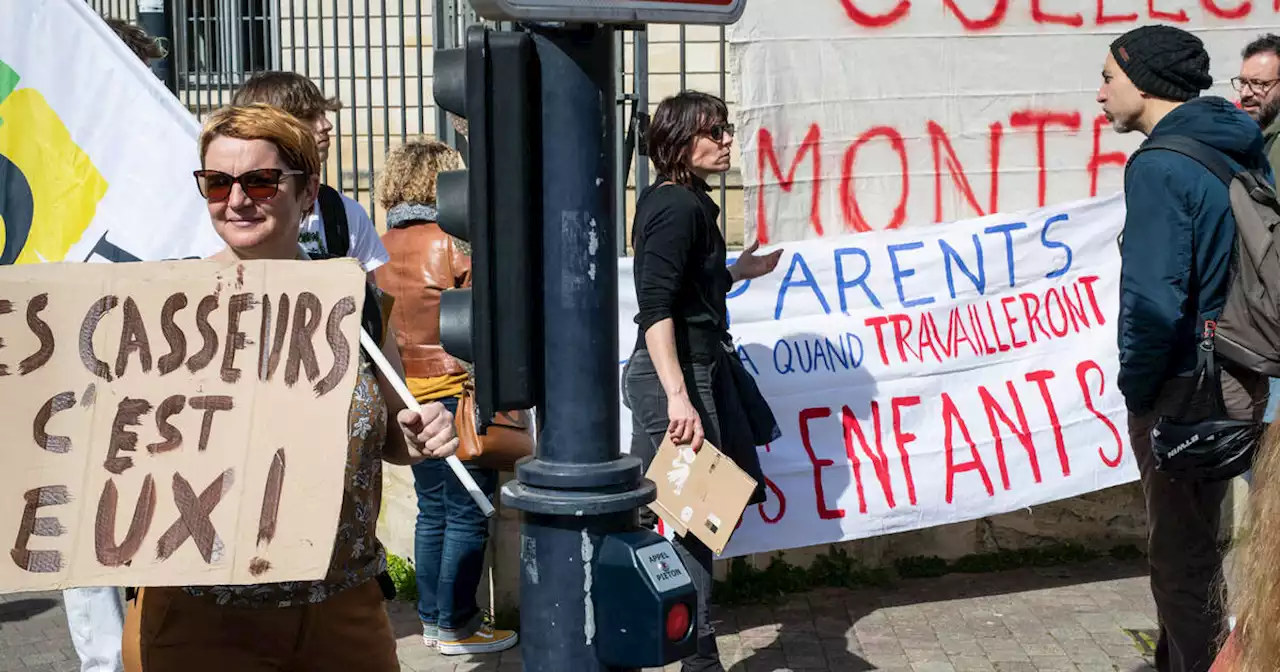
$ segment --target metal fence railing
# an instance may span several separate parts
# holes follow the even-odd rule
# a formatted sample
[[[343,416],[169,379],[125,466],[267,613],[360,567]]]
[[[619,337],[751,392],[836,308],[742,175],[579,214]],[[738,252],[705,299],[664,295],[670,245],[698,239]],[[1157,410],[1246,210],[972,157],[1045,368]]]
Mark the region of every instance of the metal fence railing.
[[[119,18],[131,21],[136,20],[137,13],[136,0],[87,0],[89,5],[101,16],[111,18]]]
[[[478,20],[466,0],[169,0],[171,34],[166,45],[176,77],[177,96],[199,117],[226,103],[248,75],[261,70],[282,69],[298,72],[314,80],[326,95],[339,97],[344,107],[334,115],[334,143],[325,173],[325,181],[363,204],[377,224],[383,216],[374,196],[375,178],[389,149],[410,136],[436,135],[456,146],[457,139],[443,112],[434,106],[431,83],[434,50],[458,46],[465,27]],[[625,255],[636,184],[649,184],[652,167],[643,153],[644,120],[662,98],[688,87],[718,94],[736,108],[727,61],[728,45],[724,27],[653,25],[643,31],[618,31],[616,43],[615,112],[618,254]],[[721,205],[721,226],[732,245],[741,240],[743,209],[738,172],[734,169],[712,192]],[[102,16],[137,20],[136,0],[85,0]]]

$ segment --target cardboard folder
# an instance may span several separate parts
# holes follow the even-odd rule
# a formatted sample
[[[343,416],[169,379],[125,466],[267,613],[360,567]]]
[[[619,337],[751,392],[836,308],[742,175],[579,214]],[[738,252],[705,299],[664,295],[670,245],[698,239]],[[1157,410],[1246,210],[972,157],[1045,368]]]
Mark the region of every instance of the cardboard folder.
[[[657,487],[657,499],[648,506],[679,536],[691,532],[717,554],[723,552],[736,528],[749,499],[756,487],[756,482],[714,446],[705,441],[696,454],[688,445],[676,446],[668,436],[660,447],[646,475]]]

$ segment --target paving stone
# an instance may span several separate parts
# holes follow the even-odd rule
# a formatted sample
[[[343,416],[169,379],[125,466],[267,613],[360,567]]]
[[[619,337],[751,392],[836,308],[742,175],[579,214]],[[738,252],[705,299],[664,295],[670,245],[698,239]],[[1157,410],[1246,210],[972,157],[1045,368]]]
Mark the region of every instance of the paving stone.
[[[1075,615],[1076,621],[1087,631],[1091,633],[1101,633],[1115,630],[1118,627],[1110,614],[1102,613],[1085,613]]]
[[[994,663],[1012,663],[1029,662],[1030,658],[1026,653],[1020,650],[1008,649],[1001,649],[987,652],[987,658]]]
[[[951,656],[951,663],[957,672],[991,672],[995,669],[993,664],[984,655],[976,656],[963,655],[961,656]]]
[[[739,634],[745,637],[756,636],[767,636],[772,637],[776,636],[780,629],[777,624],[764,624],[741,629]]]
[[[1058,656],[1031,656],[1031,662],[1039,672],[1076,672],[1077,668],[1074,662],[1068,657],[1064,655]]]
[[[22,657],[22,662],[29,668],[36,667],[42,665],[48,665],[62,661],[67,659],[59,649],[47,652]]]
[[[1033,657],[1061,656],[1065,657],[1068,653],[1056,642],[1051,638],[1046,642],[1030,642],[1019,640],[1021,647],[1029,656]]]
[[[1081,627],[1077,626],[1069,626],[1067,627],[1051,627],[1048,631],[1052,636],[1060,642],[1065,642],[1075,640],[1084,640],[1088,641],[1092,639],[1091,635]]]
[[[906,625],[900,625],[893,628],[894,633],[901,639],[910,640],[920,640],[937,641],[936,633],[932,627],[926,622],[924,624]]]
[[[892,669],[897,668],[911,670],[911,664],[909,660],[905,655],[899,654],[880,654],[868,653],[863,657],[878,669]]]
[[[1012,662],[1007,662],[995,661],[995,669],[999,672],[1038,672],[1033,664],[1029,662],[1018,661]]]
[[[1093,663],[1077,663],[1076,668],[1077,672],[1112,672],[1116,669],[1114,663],[1110,661],[1105,662]]]
[[[985,657],[985,651],[975,640],[969,639],[968,640],[950,641],[939,641],[943,651],[953,658],[957,656],[974,657]]]
[[[944,662],[949,664],[950,660],[949,656],[941,647],[925,648],[912,647],[904,644],[903,649],[908,660],[914,665],[918,664],[935,662],[940,663]]]
[[[941,662],[930,661],[919,663],[913,663],[912,668],[913,672],[956,672],[955,667],[949,662]]]
[[[757,652],[756,654],[746,659],[745,662],[747,672],[765,671],[772,672],[786,667],[787,663],[785,658],[780,652],[776,653],[770,652]]]
[[[846,615],[844,617],[838,618],[827,616],[819,616],[815,617],[815,632],[821,637],[837,637],[842,636],[850,629],[851,624]]]

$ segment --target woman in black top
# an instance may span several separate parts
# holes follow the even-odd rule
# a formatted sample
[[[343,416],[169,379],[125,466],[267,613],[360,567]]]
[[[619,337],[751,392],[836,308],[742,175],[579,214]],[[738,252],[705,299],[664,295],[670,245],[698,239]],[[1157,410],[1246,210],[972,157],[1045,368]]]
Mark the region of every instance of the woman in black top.
[[[664,438],[698,451],[704,440],[714,445],[758,482],[751,503],[764,502],[763,477],[756,448],[781,436],[772,412],[738,358],[727,328],[726,295],[734,282],[763,276],[776,268],[782,250],[761,257],[754,254],[757,244],[744,251],[732,267],[726,268],[726,244],[717,223],[720,209],[708,195],[707,176],[728,171],[733,133],[724,101],[708,94],[686,91],[661,102],[648,130],[648,152],[660,176],[639,195],[633,228],[634,276],[639,311],[635,319],[639,327],[635,349],[623,373],[623,396],[633,415],[632,454],[641,458],[646,472]],[[698,589],[697,654],[683,661],[685,671],[723,670],[709,618],[713,552],[693,535],[684,535],[675,544]],[[656,521],[646,508],[640,517],[647,527]]]

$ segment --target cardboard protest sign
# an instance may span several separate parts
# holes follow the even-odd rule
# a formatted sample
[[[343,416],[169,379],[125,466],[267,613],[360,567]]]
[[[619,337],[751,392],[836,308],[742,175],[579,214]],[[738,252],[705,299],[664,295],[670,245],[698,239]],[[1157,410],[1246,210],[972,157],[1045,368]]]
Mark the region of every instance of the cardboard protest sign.
[[[713,445],[706,441],[696,453],[688,446],[676,446],[668,436],[661,445],[646,475],[657,487],[657,499],[648,505],[678,536],[692,533],[717,554],[721,553],[729,542],[756,485],[755,481]]]
[[[171,262],[124,264],[48,264],[0,267],[0,421],[6,432],[4,468],[0,472],[0,542],[8,547],[0,561],[0,593],[91,585],[201,585],[321,579],[329,563],[342,499],[348,447],[348,412],[356,379],[364,273],[353,259],[329,261]]]

